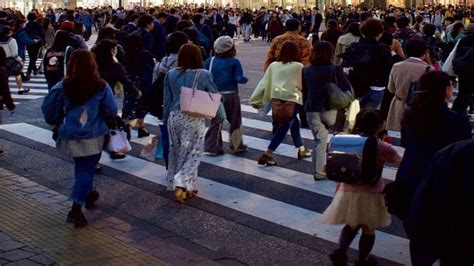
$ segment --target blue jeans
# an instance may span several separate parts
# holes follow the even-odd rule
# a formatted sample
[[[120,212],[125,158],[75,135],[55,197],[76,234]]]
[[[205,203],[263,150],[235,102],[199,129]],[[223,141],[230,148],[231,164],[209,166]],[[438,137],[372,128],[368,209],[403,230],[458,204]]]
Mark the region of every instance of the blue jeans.
[[[302,146],[304,146],[303,145],[300,133],[300,124],[298,118],[296,117],[297,111],[295,111],[295,113],[294,118],[287,123],[283,125],[278,125],[274,134],[268,147],[269,150],[274,151],[275,151],[282,142],[286,136],[286,135],[289,129],[290,130],[294,145],[298,148]]]
[[[93,180],[95,173],[95,168],[99,161],[101,157],[101,153],[97,154],[83,157],[74,157],[75,167],[75,181],[72,193],[70,197],[73,201],[75,203],[81,204],[84,203],[86,196],[93,188]]]
[[[243,33],[244,40],[250,40],[251,31],[252,29],[251,24],[248,24],[246,23],[242,25]]]
[[[380,109],[382,102],[385,90],[379,91],[370,89],[368,93],[359,99],[360,101],[360,105],[361,109],[370,108],[376,109]]]

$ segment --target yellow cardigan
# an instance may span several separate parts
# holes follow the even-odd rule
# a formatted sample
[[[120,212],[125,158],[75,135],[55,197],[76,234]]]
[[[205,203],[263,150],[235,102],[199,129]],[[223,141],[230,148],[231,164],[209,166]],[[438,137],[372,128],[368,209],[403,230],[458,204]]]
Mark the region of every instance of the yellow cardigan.
[[[268,68],[253,93],[249,101],[250,104],[255,108],[260,109],[271,101],[271,99],[277,99],[294,102],[300,105],[303,105],[302,94],[302,74],[303,64],[297,62],[293,62],[284,64],[281,62],[273,62]]]

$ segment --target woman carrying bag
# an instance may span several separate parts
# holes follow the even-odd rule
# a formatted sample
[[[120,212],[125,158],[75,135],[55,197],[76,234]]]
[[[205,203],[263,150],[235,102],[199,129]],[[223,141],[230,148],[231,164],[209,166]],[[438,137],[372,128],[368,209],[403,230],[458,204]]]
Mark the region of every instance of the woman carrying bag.
[[[341,67],[333,64],[334,49],[331,43],[323,41],[315,43],[311,58],[311,65],[307,66],[303,69],[303,90],[307,96],[304,107],[307,114],[307,119],[314,137],[313,156],[314,178],[316,181],[325,179],[326,152],[329,132],[328,128],[332,126],[336,122],[337,110],[330,107],[330,98],[327,85],[331,83],[335,85],[345,92],[351,91],[351,86],[345,76]]]
[[[73,201],[72,209],[68,214],[67,221],[78,227],[86,226],[88,222],[81,209],[83,204],[88,208],[92,208],[99,195],[93,188],[93,180],[97,165],[101,157],[105,137],[109,130],[106,122],[108,118],[116,116],[117,109],[111,88],[105,81],[100,78],[95,60],[91,52],[85,49],[81,49],[73,52],[68,63],[67,74],[63,80],[53,87],[50,93],[45,97],[42,107],[46,122],[51,125],[59,126],[59,138],[56,146],[73,157],[75,165],[75,183],[70,197]]]
[[[196,181],[198,174],[198,169],[204,148],[205,129],[205,118],[196,116],[182,111],[188,106],[181,106],[183,88],[192,88],[198,91],[205,91],[215,96],[218,91],[216,86],[213,82],[211,73],[204,69],[200,50],[198,46],[191,44],[185,44],[180,49],[178,56],[177,68],[171,70],[166,74],[164,84],[164,100],[163,123],[168,126],[169,138],[169,145],[168,172],[167,176],[168,190],[174,191],[175,200],[180,203],[184,203],[184,199],[193,197],[197,192]],[[225,114],[220,101],[220,96],[214,99],[219,102],[220,109],[214,115],[222,122],[225,118]]]
[[[305,149],[300,134],[300,123],[296,115],[300,107],[303,103],[302,96],[302,73],[303,65],[299,61],[299,53],[298,46],[295,42],[287,41],[282,46],[279,58],[268,67],[262,79],[250,98],[250,104],[257,109],[261,109],[270,104],[272,105],[273,121],[278,125],[266,152],[258,160],[259,165],[275,166],[276,164],[273,158],[273,153],[283,141],[289,129],[295,146],[298,149],[297,154],[298,159],[302,159],[311,156],[311,151]]]

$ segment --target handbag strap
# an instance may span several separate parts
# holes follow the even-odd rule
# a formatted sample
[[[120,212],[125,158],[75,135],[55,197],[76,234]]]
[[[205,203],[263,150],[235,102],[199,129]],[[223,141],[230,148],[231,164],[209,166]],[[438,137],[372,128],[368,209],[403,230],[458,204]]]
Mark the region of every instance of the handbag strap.
[[[201,73],[200,69],[199,71],[198,69],[194,79],[192,87],[193,93],[193,97],[195,93],[195,92],[197,88],[197,84],[199,77]]]
[[[209,71],[209,73],[210,71],[212,75],[212,73],[213,64],[215,57],[212,57],[210,62]]]
[[[338,85],[338,81],[336,71],[336,66],[333,64],[331,67],[331,81],[334,81],[335,84]]]

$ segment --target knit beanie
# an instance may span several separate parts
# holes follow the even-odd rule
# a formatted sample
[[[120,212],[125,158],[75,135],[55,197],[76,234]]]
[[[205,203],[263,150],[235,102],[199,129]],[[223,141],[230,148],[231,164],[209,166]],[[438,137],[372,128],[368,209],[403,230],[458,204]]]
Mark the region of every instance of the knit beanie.
[[[215,53],[222,54],[227,52],[230,50],[234,47],[234,43],[232,38],[228,36],[221,36],[215,41],[214,45],[214,49]]]

